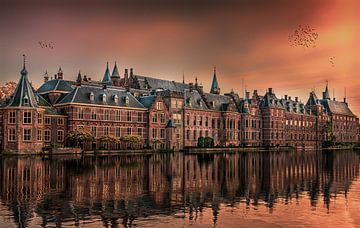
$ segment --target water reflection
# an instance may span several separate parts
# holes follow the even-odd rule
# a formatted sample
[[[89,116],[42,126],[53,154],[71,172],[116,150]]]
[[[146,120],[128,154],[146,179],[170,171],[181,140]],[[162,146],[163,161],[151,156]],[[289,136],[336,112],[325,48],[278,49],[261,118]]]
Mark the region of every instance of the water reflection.
[[[221,204],[232,206],[239,202],[249,207],[267,206],[269,214],[276,209],[277,204],[305,198],[309,200],[312,207],[323,205],[329,210],[331,200],[338,195],[346,196],[353,181],[359,175],[359,156],[351,151],[328,152],[314,151],[312,152],[255,152],[251,153],[198,155],[169,154],[120,156],[63,157],[55,159],[44,159],[37,157],[18,158],[12,157],[0,159],[1,172],[0,179],[1,184],[0,195],[2,204],[15,224],[20,227],[27,227],[35,217],[39,217],[39,225],[44,226],[53,225],[60,226],[64,223],[77,226],[88,222],[90,224],[100,219],[103,226],[117,226],[130,227],[140,220],[151,217],[156,218],[160,224],[162,216],[181,214],[189,220],[195,220],[204,209],[212,210],[213,225],[218,222]]]

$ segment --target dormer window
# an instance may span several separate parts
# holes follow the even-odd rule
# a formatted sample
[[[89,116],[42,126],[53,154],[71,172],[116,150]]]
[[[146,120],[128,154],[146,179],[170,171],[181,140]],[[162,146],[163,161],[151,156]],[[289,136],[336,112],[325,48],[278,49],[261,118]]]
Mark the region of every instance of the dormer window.
[[[129,97],[127,96],[125,96],[124,99],[125,104],[128,105],[129,105]]]
[[[106,103],[106,94],[102,94],[102,102],[105,103]]]
[[[115,103],[118,103],[118,96],[115,94],[113,98]]]
[[[95,98],[94,93],[92,91],[90,94],[90,101],[92,101],[93,102]]]
[[[26,94],[23,99],[23,104],[25,105],[29,105],[29,99],[27,95],[28,94]]]

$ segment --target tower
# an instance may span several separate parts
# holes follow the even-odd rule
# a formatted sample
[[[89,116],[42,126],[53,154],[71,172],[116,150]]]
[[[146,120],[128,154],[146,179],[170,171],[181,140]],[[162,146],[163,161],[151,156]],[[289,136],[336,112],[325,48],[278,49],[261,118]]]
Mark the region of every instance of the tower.
[[[331,100],[330,99],[328,87],[328,81],[326,81],[326,87],[324,92],[323,93],[323,99]]]
[[[115,86],[120,86],[120,77],[119,72],[117,66],[117,64],[116,61],[112,72],[111,77],[110,85],[113,84]]]
[[[106,70],[103,77],[102,82],[104,84],[110,84],[108,85],[112,84],[112,79],[111,81],[110,73],[108,65],[108,63],[107,61]],[[115,66],[116,68],[116,64],[115,62]]]
[[[216,66],[214,66],[214,72],[211,88],[210,93],[215,94],[220,94],[220,90],[217,79],[216,70]]]

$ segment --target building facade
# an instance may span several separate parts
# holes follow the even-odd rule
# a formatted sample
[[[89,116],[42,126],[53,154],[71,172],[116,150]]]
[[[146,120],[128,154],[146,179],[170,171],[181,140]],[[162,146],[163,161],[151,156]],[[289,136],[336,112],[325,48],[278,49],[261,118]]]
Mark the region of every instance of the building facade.
[[[246,91],[243,97],[233,91],[221,95],[215,67],[210,93],[206,92],[195,78],[195,83],[174,82],[135,74],[133,69],[125,69],[123,78],[121,78],[116,62],[111,75],[107,64],[102,81],[95,81],[79,72],[75,80],[65,80],[61,67],[52,78],[45,72],[43,84],[36,90],[30,85],[26,67],[24,63],[19,82],[12,96],[1,103],[0,114],[0,145],[2,150],[20,153],[39,152],[46,146],[68,147],[67,133],[77,129],[82,129],[91,133],[96,140],[84,144],[84,150],[107,149],[116,150],[130,148],[127,142],[101,142],[101,138],[108,136],[119,138],[130,135],[135,135],[141,140],[135,148],[170,149],[179,150],[189,147],[197,146],[199,138],[211,137],[215,146],[290,146],[301,149],[312,149],[320,147],[324,141],[331,140],[336,142],[351,143],[358,142],[358,117],[352,113],[346,100],[342,101],[331,100],[327,84],[320,100],[312,90],[305,105],[297,97],[293,99],[287,95],[279,99],[271,87],[262,97],[256,89],[252,95]]]

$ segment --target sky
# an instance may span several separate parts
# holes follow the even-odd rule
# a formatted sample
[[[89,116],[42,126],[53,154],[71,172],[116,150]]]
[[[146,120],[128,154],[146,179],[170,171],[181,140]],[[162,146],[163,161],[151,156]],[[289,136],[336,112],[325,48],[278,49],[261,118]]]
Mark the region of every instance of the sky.
[[[108,60],[111,68],[116,60],[120,72],[127,68],[133,68],[135,74],[145,75],[182,82],[183,71],[187,82],[193,82],[196,76],[206,91],[210,90],[213,68],[216,64],[218,82],[222,93],[228,92],[232,89],[242,95],[244,88],[251,91],[257,89],[263,95],[270,86],[279,98],[287,94],[293,97],[297,96],[306,103],[310,90],[314,90],[320,98],[328,79],[331,98],[335,96],[337,100],[343,100],[346,87],[347,101],[355,114],[360,114],[360,80],[359,74],[360,58],[360,0],[304,0],[300,1],[282,0],[207,0],[105,0],[101,1],[83,0],[74,1],[66,0],[1,0],[0,17],[0,85],[10,80],[17,81],[22,67],[22,55],[26,54],[30,81],[37,87],[43,82],[42,76],[46,70],[53,75],[62,67],[66,79],[75,79],[79,70],[93,79],[101,80]],[[288,37],[300,25],[310,25],[318,34],[315,47],[307,48],[289,45]],[[54,49],[40,47],[39,42],[54,43]],[[334,59],[334,64],[330,63],[330,58]]]

